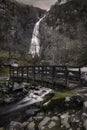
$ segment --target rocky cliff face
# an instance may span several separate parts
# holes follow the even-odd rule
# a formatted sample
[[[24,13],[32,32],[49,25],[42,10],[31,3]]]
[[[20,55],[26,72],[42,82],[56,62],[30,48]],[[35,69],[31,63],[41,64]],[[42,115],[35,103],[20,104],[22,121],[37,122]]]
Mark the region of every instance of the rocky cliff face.
[[[87,1],[85,0],[58,0],[55,5],[53,5],[48,13],[44,19],[41,23],[40,31],[41,37],[40,36],[41,42],[41,57],[44,61],[45,60],[51,64],[61,64],[82,65],[87,64]]]
[[[38,17],[42,17],[42,15],[46,12],[45,10],[41,10],[41,9],[26,5],[20,4],[14,0],[0,0],[0,50],[6,50],[17,51],[21,53],[26,53],[28,51],[30,42],[31,40],[33,29],[35,24],[38,20]]]

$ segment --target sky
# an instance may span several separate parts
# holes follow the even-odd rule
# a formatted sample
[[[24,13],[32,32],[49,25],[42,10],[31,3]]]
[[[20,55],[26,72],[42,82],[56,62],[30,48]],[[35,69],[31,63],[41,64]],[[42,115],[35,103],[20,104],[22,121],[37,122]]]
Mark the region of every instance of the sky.
[[[20,2],[31,5],[44,9],[49,10],[51,6],[52,5],[58,0],[15,0],[19,2]]]

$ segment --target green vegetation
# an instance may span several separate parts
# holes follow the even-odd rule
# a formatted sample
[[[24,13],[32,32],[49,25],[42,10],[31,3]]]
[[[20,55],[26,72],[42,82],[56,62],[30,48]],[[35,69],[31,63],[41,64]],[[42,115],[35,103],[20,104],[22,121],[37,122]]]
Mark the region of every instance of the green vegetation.
[[[62,91],[60,92],[55,92],[53,99],[60,99],[64,98],[68,96],[73,96],[75,94],[70,91]]]
[[[16,63],[20,65],[28,65],[31,64],[29,65],[33,64],[33,61],[31,55],[21,55],[21,54],[17,52],[13,52],[9,53],[8,51],[1,51],[0,54],[0,61],[1,65],[5,63],[6,64],[12,63]]]
[[[2,52],[1,50],[0,54],[0,58],[9,58],[9,53],[4,51]]]
[[[0,70],[0,75],[5,76],[9,74],[9,68],[5,67],[1,67]]]

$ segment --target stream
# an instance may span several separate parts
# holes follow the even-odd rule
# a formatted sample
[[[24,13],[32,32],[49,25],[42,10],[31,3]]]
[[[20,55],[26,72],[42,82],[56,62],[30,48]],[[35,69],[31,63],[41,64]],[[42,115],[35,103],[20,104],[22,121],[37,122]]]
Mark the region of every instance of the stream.
[[[18,117],[18,120],[22,121],[24,117],[33,115],[40,110],[41,105],[49,100],[51,100],[49,99],[53,96],[54,92],[53,90],[48,88],[42,87],[43,88],[39,88],[36,90],[30,90],[28,94],[21,100],[16,103],[12,104],[5,105],[0,107],[0,118],[1,116],[0,121],[0,125],[7,124],[12,120],[17,120]]]

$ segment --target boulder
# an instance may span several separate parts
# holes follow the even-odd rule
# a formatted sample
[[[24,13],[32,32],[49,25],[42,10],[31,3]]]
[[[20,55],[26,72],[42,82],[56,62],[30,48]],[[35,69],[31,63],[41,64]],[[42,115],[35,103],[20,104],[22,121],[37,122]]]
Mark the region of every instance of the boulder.
[[[49,129],[50,127],[50,129],[56,126],[56,122],[52,121],[51,121],[48,126]]]
[[[83,112],[87,113],[87,101],[85,101],[83,107]]]
[[[7,97],[9,98],[5,98],[4,101],[7,105],[8,104],[11,103],[14,99],[11,97]]]
[[[49,118],[49,116],[44,118],[39,124],[39,128],[38,126],[39,130],[58,130],[61,126],[61,121],[57,116],[53,116],[52,118],[52,114]]]
[[[22,128],[26,128],[28,126],[29,122],[23,122],[22,124]]]
[[[68,129],[70,128],[70,125],[68,119],[69,121],[69,113],[64,113],[66,114],[61,115],[62,125],[63,128]]]
[[[56,121],[60,120],[59,119],[57,116],[53,116],[51,119],[51,120]]]
[[[46,117],[40,122],[39,127],[39,129],[42,130],[42,128],[45,128],[46,124],[50,121],[50,117]]]
[[[81,118],[83,122],[87,119],[87,113],[82,113],[82,114]]]
[[[28,127],[27,125],[27,130],[35,130],[35,124],[36,123],[33,122],[29,123]]]
[[[12,121],[9,126],[9,130],[23,130],[22,125],[21,123]]]
[[[87,119],[86,119],[83,125],[84,129],[85,130],[87,130]]]
[[[37,116],[32,118],[37,122],[39,122],[43,120],[43,116]]]
[[[77,96],[67,97],[65,99],[65,107],[67,108],[71,108],[82,107],[83,106],[83,102],[84,100],[82,96],[80,95],[75,95]]]

